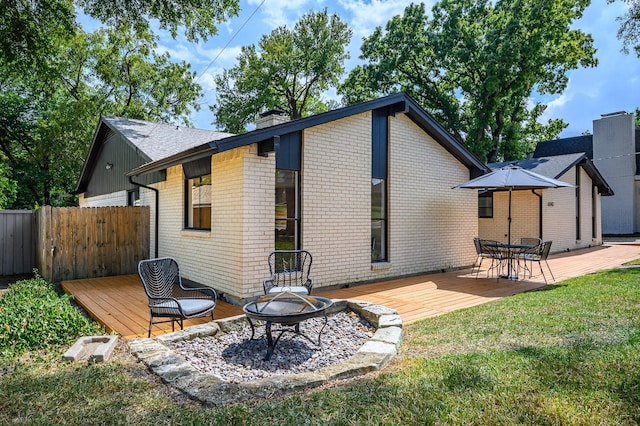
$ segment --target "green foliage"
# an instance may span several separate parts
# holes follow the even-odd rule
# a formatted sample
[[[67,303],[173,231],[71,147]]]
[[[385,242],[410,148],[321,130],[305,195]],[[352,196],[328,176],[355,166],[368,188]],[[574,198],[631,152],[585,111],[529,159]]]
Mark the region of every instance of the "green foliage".
[[[167,54],[156,54],[156,37],[147,32],[135,35],[125,28],[117,29],[104,28],[90,34],[79,30],[72,39],[60,42],[57,52],[52,52],[51,58],[56,60],[55,72],[30,74],[16,76],[12,67],[0,65],[0,110],[5,112],[0,118],[0,152],[12,163],[7,178],[18,183],[17,197],[10,207],[19,208],[34,208],[40,205],[66,206],[75,204],[75,198],[68,195],[74,189],[95,128],[100,115],[120,116],[166,122],[179,119],[187,123],[190,110],[199,108],[196,102],[201,90],[188,64],[172,62]]]
[[[191,0],[187,1],[177,0],[149,1],[130,1],[107,2],[103,0],[77,0],[77,4],[88,14],[111,27],[123,27],[129,29],[133,29],[138,33],[146,33],[149,29],[149,20],[157,20],[161,29],[168,29],[175,39],[178,34],[178,28],[183,27],[187,40],[192,41],[207,40],[208,36],[217,34],[216,25],[239,13],[239,0]]]
[[[305,15],[297,22],[292,30],[282,27],[277,28],[268,35],[262,37],[258,46],[252,45],[243,47],[236,66],[223,72],[216,80],[217,90],[217,105],[210,108],[215,114],[216,124],[224,130],[235,133],[245,132],[248,124],[256,121],[258,112],[274,109],[282,109],[293,119],[328,110],[332,105],[321,98],[321,93],[332,87],[336,87],[344,71],[344,60],[350,58],[345,48],[349,43],[352,33],[336,14],[329,16],[326,9],[320,12],[311,12]]]
[[[16,197],[17,189],[17,183],[9,178],[10,168],[1,154],[0,156],[0,210],[4,209],[14,201]]]
[[[352,71],[340,90],[346,102],[351,103],[402,90],[408,92],[436,118],[453,136],[483,159],[490,161],[519,159],[525,156],[532,140],[539,137],[556,136],[566,125],[559,120],[551,121],[545,126],[534,123],[544,111],[544,105],[527,106],[531,96],[535,92],[553,94],[561,93],[567,85],[567,71],[583,66],[593,66],[597,63],[592,38],[570,26],[580,16],[590,1],[540,0],[442,0],[434,6],[431,19],[427,16],[424,4],[407,6],[403,15],[392,18],[383,29],[378,27],[372,35],[364,40],[361,57],[369,62]]]
[[[72,306],[70,302],[71,297],[67,295],[60,295],[55,291],[54,286],[36,274],[35,278],[19,281],[9,287],[8,291],[0,298],[0,355],[12,357],[17,356],[27,351],[44,350],[52,350],[59,346],[71,343],[83,335],[92,335],[100,332],[99,326],[81,314],[79,310]]]
[[[76,22],[76,8],[101,21],[109,28],[119,28],[137,35],[144,35],[150,31],[149,20],[156,19],[161,29],[168,29],[175,39],[179,29],[184,30],[187,39],[191,41],[206,40],[209,35],[216,34],[216,25],[239,13],[239,0],[193,0],[137,1],[131,0],[114,2],[98,0],[53,0],[29,2],[14,0],[0,1],[0,64],[12,64],[16,69],[16,73],[45,73],[55,68],[55,55],[60,41],[70,40],[79,28]]]
[[[200,96],[201,87],[193,81],[195,74],[185,62],[173,62],[167,53],[155,53],[157,37],[150,29],[149,20],[156,19],[161,28],[170,30],[174,37],[183,30],[189,40],[205,39],[216,32],[216,24],[238,13],[238,0],[188,0],[107,2],[90,0],[58,0],[27,2],[11,0],[0,2],[0,143],[0,157],[11,165],[0,171],[0,204],[10,208],[36,208],[41,205],[65,206],[78,204],[73,192],[100,114],[167,122],[177,121],[188,125],[190,109],[199,109],[196,99]],[[102,21],[106,26],[91,34],[84,32],[76,21],[76,14],[81,10]]]
[[[623,42],[623,46],[622,51],[627,55],[632,49],[640,59],[640,0],[622,0],[630,5],[628,10],[624,16],[618,18],[620,25],[618,36]],[[609,0],[609,2],[613,2],[615,0]]]
[[[4,367],[0,357],[0,424],[84,424],[89,418],[93,424],[133,424],[138,425],[181,424],[236,425],[268,424],[279,425],[419,425],[432,424],[469,425],[631,425],[640,422],[640,323],[638,318],[640,269],[623,269],[589,275],[479,306],[427,319],[405,326],[403,344],[394,360],[379,373],[315,390],[250,403],[214,407],[204,406],[167,391],[165,384],[148,376],[144,367],[119,353],[107,363],[79,364],[49,360],[15,361]]]

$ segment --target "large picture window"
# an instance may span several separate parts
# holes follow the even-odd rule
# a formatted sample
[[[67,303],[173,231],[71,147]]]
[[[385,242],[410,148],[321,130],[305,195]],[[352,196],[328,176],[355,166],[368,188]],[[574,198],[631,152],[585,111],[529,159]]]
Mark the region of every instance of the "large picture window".
[[[300,243],[300,219],[299,186],[299,172],[292,170],[276,170],[275,201],[275,246],[276,250],[299,250],[301,246]]]
[[[185,211],[186,215],[185,228],[207,230],[211,230],[211,175],[209,174],[186,180],[186,193],[185,198],[186,202]]]

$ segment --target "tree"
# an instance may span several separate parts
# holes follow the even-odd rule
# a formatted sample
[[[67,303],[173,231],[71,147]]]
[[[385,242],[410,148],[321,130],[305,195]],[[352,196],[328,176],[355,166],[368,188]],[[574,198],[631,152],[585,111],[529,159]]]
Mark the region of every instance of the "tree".
[[[326,9],[320,12],[311,12],[303,16],[295,25],[293,30],[281,27],[262,37],[257,48],[253,45],[243,47],[236,66],[223,72],[216,80],[217,96],[217,105],[211,107],[218,126],[230,132],[239,133],[246,131],[246,126],[255,121],[260,110],[281,109],[293,119],[328,110],[330,104],[322,99],[322,93],[331,87],[336,87],[344,71],[344,60],[350,58],[346,49],[352,33],[336,14],[329,16]]]
[[[623,47],[622,51],[627,55],[632,48],[640,59],[640,0],[622,0],[630,4],[629,10],[627,12],[624,16],[618,18],[620,25],[618,33],[618,37],[623,40]],[[610,3],[615,0],[609,0]]]
[[[156,45],[155,37],[148,32],[135,35],[126,28],[100,30],[92,34],[87,34],[79,30],[74,39],[62,45],[56,60],[56,72],[43,75],[35,74],[18,77],[6,66],[0,66],[0,109],[5,113],[0,116],[0,151],[12,166],[7,178],[18,183],[17,196],[11,207],[32,208],[41,205],[71,205],[76,201],[68,195],[74,188],[94,130],[100,115],[113,115],[160,121],[180,119],[187,123],[190,108],[196,108],[201,86],[193,82],[194,73],[190,72],[188,64],[171,62],[167,54],[161,55],[154,53]]]
[[[168,29],[175,39],[178,33],[178,28],[183,28],[188,40],[193,41],[204,39],[216,33],[216,24],[226,21],[230,16],[237,15],[239,8],[239,0],[168,0],[158,1],[126,0],[113,2],[100,0],[61,0],[33,1],[3,0],[0,5],[0,62],[13,64],[20,67],[20,71],[31,68],[32,71],[47,69],[52,58],[50,54],[60,40],[69,40],[79,28],[76,22],[76,7],[90,16],[99,20],[111,28],[125,28],[137,34],[150,33],[149,20],[156,19],[161,29]]]
[[[481,158],[492,161],[522,158],[527,152],[534,135],[554,136],[567,125],[560,120],[550,120],[546,127],[536,122],[546,107],[539,104],[529,108],[532,93],[560,94],[567,84],[567,72],[580,66],[594,66],[597,62],[592,38],[569,25],[580,16],[590,1],[538,0],[442,0],[433,7],[433,17],[429,20],[424,5],[409,5],[402,16],[397,16],[388,22],[384,31],[379,27],[363,42],[361,58],[369,62],[352,71],[340,90],[345,102],[352,103],[382,94],[403,90],[413,96],[459,141],[467,146]]]
[[[0,2],[0,161],[0,203],[1,207],[30,208],[43,204],[60,205],[74,204],[75,199],[68,194],[74,188],[98,118],[102,114],[161,121],[180,120],[187,125],[189,108],[199,108],[195,102],[202,88],[193,81],[194,74],[184,62],[173,63],[167,54],[161,55],[154,53],[157,37],[151,32],[149,21],[155,19],[161,28],[169,30],[175,38],[181,29],[189,40],[205,39],[216,32],[216,24],[238,13],[238,0],[165,0],[161,2],[130,0],[111,2],[95,0],[58,0],[36,1],[9,0]],[[75,19],[78,9],[102,21],[107,27],[93,34],[85,33]]]

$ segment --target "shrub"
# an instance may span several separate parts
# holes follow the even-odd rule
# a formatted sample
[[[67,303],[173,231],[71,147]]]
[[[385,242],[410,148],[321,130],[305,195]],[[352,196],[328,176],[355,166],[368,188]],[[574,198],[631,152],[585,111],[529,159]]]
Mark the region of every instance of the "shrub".
[[[36,273],[35,278],[19,281],[9,287],[8,291],[0,299],[0,353],[3,357],[16,356],[31,350],[45,350],[72,343],[79,337],[83,335],[93,335],[101,332],[98,325],[86,317],[70,303],[71,296],[57,293],[53,285],[45,280]]]

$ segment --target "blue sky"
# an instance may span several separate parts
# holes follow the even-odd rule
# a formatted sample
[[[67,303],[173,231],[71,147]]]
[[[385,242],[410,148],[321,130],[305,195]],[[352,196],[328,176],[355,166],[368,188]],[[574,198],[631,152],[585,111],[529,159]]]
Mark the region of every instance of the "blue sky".
[[[204,88],[204,96],[200,99],[201,111],[193,113],[191,119],[195,127],[214,130],[213,117],[208,105],[215,103],[214,76],[224,69],[234,66],[241,47],[250,44],[257,44],[262,35],[267,34],[280,25],[287,25],[290,29],[303,14],[326,7],[330,13],[336,13],[351,27],[354,33],[349,47],[351,58],[346,64],[347,71],[358,64],[362,38],[368,36],[378,26],[384,26],[392,16],[402,14],[404,9],[412,1],[390,0],[240,0],[241,14],[218,27],[220,32],[205,43],[191,44],[182,39],[174,40],[168,35],[161,33],[160,50],[168,51],[173,58],[187,61],[198,74],[198,83]],[[543,121],[549,118],[561,118],[570,124],[561,137],[577,136],[585,131],[592,131],[592,120],[600,118],[600,114],[623,110],[631,111],[640,106],[640,59],[633,55],[625,55],[621,53],[622,42],[617,38],[618,23],[615,18],[624,14],[627,5],[620,0],[608,5],[606,0],[593,0],[583,17],[573,26],[593,35],[599,64],[596,68],[579,69],[570,72],[568,88],[561,94],[537,99],[548,105]],[[434,0],[426,1],[427,10],[431,10]],[[335,93],[328,93],[327,97],[335,97]]]

